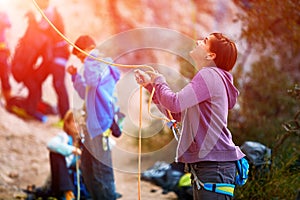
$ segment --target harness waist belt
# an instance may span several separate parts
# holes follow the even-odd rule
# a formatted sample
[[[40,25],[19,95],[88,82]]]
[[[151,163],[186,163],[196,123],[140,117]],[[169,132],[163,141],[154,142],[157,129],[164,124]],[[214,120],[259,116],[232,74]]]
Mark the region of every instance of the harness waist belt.
[[[190,169],[192,174],[193,174],[194,180],[192,180],[196,183],[198,191],[201,187],[208,191],[216,192],[217,193],[231,196],[232,198],[234,195],[234,190],[235,186],[234,184],[220,183],[205,183],[201,182],[197,176],[195,171],[192,166],[193,165],[190,165]]]
[[[204,184],[203,188],[208,191],[210,191],[222,194],[232,196],[234,196],[234,193],[235,185],[231,184],[221,183],[204,183]]]

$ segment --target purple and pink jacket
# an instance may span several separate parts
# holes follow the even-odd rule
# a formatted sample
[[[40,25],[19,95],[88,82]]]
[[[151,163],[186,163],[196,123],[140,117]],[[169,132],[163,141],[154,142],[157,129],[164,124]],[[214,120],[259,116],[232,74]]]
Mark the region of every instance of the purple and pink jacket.
[[[233,78],[230,73],[216,67],[204,67],[196,74],[189,84],[188,84],[180,91],[175,93],[170,89],[163,76],[157,77],[152,85],[147,85],[146,87],[151,93],[153,86],[155,90],[153,101],[164,114],[168,116],[165,111],[169,110],[175,120],[182,123],[181,134],[178,143],[175,161],[187,163],[192,163],[204,161],[235,161],[245,156],[237,145],[233,143],[231,133],[227,127],[228,110],[233,108],[237,100],[238,91],[233,84]]]

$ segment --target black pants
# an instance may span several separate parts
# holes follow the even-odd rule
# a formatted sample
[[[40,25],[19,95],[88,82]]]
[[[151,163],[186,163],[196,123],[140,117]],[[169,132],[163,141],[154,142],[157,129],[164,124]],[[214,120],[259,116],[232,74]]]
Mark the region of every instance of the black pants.
[[[55,90],[57,95],[58,105],[58,109],[60,116],[61,119],[63,119],[65,114],[69,109],[69,99],[65,83],[65,68],[61,66],[53,64],[55,65],[53,67],[52,65],[53,86]]]
[[[221,183],[234,184],[234,180],[236,172],[236,166],[235,161],[221,162],[214,162],[207,161],[203,162],[200,162],[192,164],[191,164],[193,167],[196,173],[198,178],[204,183]],[[209,191],[207,191],[202,188],[199,191],[195,183],[193,185],[193,196],[194,200],[229,200],[233,199],[230,196]]]
[[[66,163],[65,157],[60,154],[52,152],[50,152],[50,159],[51,179],[51,190],[54,196],[58,197],[62,196],[65,191],[72,190],[73,192],[74,188],[75,190],[73,182],[68,170]]]
[[[41,101],[42,93],[42,83],[40,83],[36,76],[29,76],[31,77],[26,77],[26,78],[23,82],[25,86],[26,86],[28,90],[28,94],[26,98],[26,102],[24,106],[25,110],[31,115],[35,116],[35,115],[37,112],[38,103]]]
[[[0,50],[0,73],[1,87],[3,91],[5,90],[7,91],[11,89],[11,86],[9,80],[9,73],[10,71],[8,61],[7,62],[8,58],[7,53],[6,53],[2,50]]]
[[[67,61],[69,57],[70,54],[67,43],[63,42],[65,41],[61,41],[57,43],[53,43],[49,48],[48,46],[50,53],[51,51],[51,57],[50,55],[47,60],[46,58],[37,70],[36,69],[36,73],[35,78],[36,76],[41,86],[46,79],[49,75],[52,75],[53,87],[56,93],[57,97],[57,105],[59,113],[61,119],[63,119],[65,114],[69,109],[70,108],[69,101],[69,97],[67,91],[67,89],[65,83],[65,76],[66,74],[65,63],[61,63],[56,61],[56,59],[61,59]],[[51,58],[50,60],[49,58],[50,56]]]
[[[111,151],[99,151],[99,157],[97,158],[92,155],[88,149],[84,145],[81,157],[81,168],[84,181],[91,196],[93,200],[116,200],[116,195],[114,178],[114,174],[113,170],[111,166]],[[99,139],[100,138],[95,138],[92,140]],[[102,144],[100,148],[102,148]],[[103,158],[103,160],[100,159]]]
[[[67,91],[67,89],[65,83],[65,76],[66,72],[65,71],[65,67],[54,63],[52,62],[45,62],[47,63],[43,63],[37,71],[38,80],[40,87],[42,84],[46,79],[49,75],[52,75],[52,84],[57,96],[57,105],[59,113],[61,119],[63,119],[65,114],[69,109],[70,108],[69,101],[69,97]],[[37,88],[40,89],[42,88]]]

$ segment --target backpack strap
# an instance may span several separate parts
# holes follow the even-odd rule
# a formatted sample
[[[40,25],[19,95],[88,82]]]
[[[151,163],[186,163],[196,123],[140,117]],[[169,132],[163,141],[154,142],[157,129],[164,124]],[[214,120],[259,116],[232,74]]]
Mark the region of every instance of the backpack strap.
[[[248,180],[249,168],[249,164],[246,158],[244,157],[236,161],[237,174],[236,175],[235,180],[235,184],[240,186],[244,185],[247,181]]]

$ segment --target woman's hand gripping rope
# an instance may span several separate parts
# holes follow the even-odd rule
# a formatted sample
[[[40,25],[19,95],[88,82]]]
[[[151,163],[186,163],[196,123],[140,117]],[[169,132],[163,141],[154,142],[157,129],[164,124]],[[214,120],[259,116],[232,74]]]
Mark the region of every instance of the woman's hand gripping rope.
[[[159,76],[161,76],[161,74],[157,73],[159,72],[152,70],[154,71],[143,71],[139,69],[135,69],[137,70],[134,70],[135,74],[135,77],[138,84],[144,87],[145,87],[149,84],[153,83],[155,79]]]
[[[153,71],[143,71],[139,69],[135,69],[137,70],[134,70],[135,76],[136,81],[140,86],[145,87],[148,85],[153,83],[158,76],[163,76],[157,72],[158,71],[151,70]],[[152,99],[155,91],[155,87],[153,87],[149,100],[148,105],[148,112],[151,117],[154,118],[166,121],[170,121],[171,117],[170,119],[158,117],[152,114],[150,110],[151,106]]]
[[[135,78],[137,82],[140,86],[146,87],[148,84],[152,84],[155,80],[157,77],[162,76],[161,74],[156,71],[152,70],[153,71],[143,71],[139,69],[135,69],[137,70],[134,70],[135,74]],[[168,126],[172,131],[176,140],[178,141],[179,139],[180,134],[178,129],[176,120],[174,120],[172,115],[170,111],[168,110],[167,109],[168,117],[170,118],[166,118],[158,117],[152,114],[150,110],[151,106],[152,99],[155,91],[155,87],[154,86],[150,96],[148,104],[148,112],[151,117],[166,121]]]

